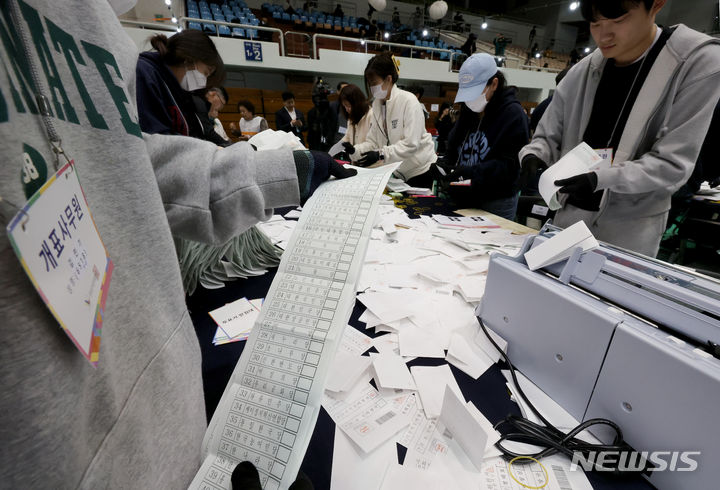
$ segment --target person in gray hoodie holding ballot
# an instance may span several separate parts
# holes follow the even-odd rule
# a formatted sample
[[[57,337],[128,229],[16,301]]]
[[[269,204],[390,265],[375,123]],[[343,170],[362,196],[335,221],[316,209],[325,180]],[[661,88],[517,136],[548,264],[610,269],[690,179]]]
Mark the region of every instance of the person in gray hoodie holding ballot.
[[[247,142],[224,148],[191,137],[141,132],[135,100],[138,50],[115,16],[132,8],[133,1],[39,0],[7,0],[0,10],[0,222],[14,231],[0,234],[0,387],[1,486],[8,488],[113,488],[187,488],[201,464],[201,444],[206,427],[199,344],[186,306],[173,236],[218,244],[271,216],[275,207],[298,204],[339,168],[307,152],[277,151],[255,152]]]
[[[682,25],[660,28],[655,23],[656,14],[665,6],[666,0],[588,0],[581,3],[583,17],[590,22],[590,31],[598,48],[571,69],[559,85],[531,141],[519,153],[524,181],[539,169],[553,164],[582,141],[608,155],[608,159],[594,171],[557,181],[562,208],[556,213],[555,224],[564,228],[582,219],[598,239],[654,257],[658,250],[673,193],[685,183],[691,174],[710,122],[715,102],[720,96],[720,41]]]

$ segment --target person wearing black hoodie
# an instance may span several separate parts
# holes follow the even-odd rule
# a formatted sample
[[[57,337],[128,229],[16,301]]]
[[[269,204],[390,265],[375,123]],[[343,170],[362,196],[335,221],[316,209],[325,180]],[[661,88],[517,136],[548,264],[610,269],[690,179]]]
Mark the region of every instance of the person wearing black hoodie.
[[[530,140],[528,118],[517,97],[515,88],[506,86],[506,80],[496,66],[493,57],[485,53],[473,55],[464,62],[459,74],[459,89],[455,102],[463,102],[460,116],[449,136],[447,152],[444,161],[438,164],[440,174],[446,174],[441,180],[447,184],[470,180],[470,185],[445,185],[451,197],[461,207],[477,207],[511,220],[515,216],[519,194],[518,190],[519,164],[517,153]]]

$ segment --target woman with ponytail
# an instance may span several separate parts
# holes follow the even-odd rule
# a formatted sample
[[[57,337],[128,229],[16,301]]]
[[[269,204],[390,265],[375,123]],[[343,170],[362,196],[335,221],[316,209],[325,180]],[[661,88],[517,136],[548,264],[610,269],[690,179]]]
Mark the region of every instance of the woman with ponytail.
[[[433,178],[429,169],[437,159],[432,138],[425,128],[425,119],[421,105],[414,95],[397,87],[396,83],[399,75],[397,61],[388,51],[375,56],[369,61],[364,73],[366,84],[373,96],[372,116],[366,142],[354,146],[349,143],[343,143],[354,163],[360,166],[377,166],[389,163],[402,162],[394,174],[413,187],[432,187]]]
[[[154,51],[140,53],[136,69],[136,83],[139,120],[142,131],[150,133],[181,135],[207,139],[225,147],[224,140],[213,137],[214,130],[207,132],[197,115],[198,108],[193,99],[193,93],[209,87],[222,85],[225,77],[224,63],[211,39],[201,31],[191,30],[184,30],[169,38],[161,34],[153,36],[150,41]]]

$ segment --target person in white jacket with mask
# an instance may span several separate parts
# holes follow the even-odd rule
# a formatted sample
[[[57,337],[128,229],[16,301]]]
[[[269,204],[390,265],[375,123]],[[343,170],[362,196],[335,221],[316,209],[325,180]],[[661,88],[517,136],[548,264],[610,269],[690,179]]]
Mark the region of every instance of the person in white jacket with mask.
[[[377,166],[391,163],[402,162],[394,174],[415,187],[431,187],[433,178],[429,168],[437,159],[432,138],[425,128],[425,118],[421,106],[414,95],[397,87],[398,69],[394,58],[389,51],[372,57],[364,72],[366,85],[370,87],[374,100],[372,106],[372,116],[366,142],[354,146],[347,142],[344,145],[354,163],[360,166]]]

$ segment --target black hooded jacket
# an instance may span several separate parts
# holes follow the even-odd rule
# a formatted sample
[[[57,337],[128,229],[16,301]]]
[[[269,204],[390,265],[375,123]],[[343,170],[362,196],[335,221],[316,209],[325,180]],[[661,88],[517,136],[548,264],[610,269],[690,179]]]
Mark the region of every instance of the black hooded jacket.
[[[518,189],[519,163],[518,154],[522,147],[529,142],[529,124],[527,115],[516,96],[516,88],[507,86],[501,94],[496,93],[489,102],[483,114],[479,115],[471,111],[464,105],[460,116],[449,136],[446,162],[451,165],[471,166],[470,174],[472,181],[470,196],[463,196],[479,203],[512,196]],[[458,189],[464,194],[467,189]]]

